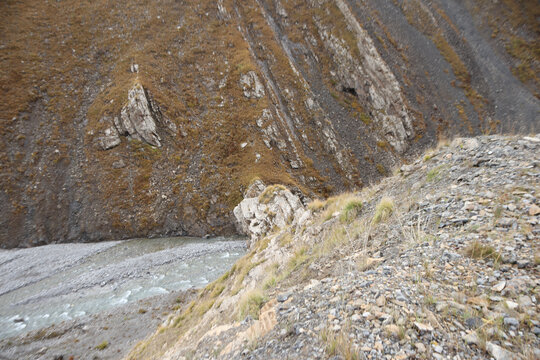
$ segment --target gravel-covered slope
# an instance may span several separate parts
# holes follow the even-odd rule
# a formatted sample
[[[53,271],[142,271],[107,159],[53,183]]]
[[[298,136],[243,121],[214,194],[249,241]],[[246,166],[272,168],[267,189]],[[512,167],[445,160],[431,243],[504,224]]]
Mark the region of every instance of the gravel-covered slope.
[[[133,351],[129,358],[290,359],[294,358],[337,359],[533,359],[540,355],[540,323],[538,301],[540,254],[540,210],[538,197],[540,169],[540,135],[533,137],[508,137],[494,136],[455,140],[432,151],[374,187],[321,202],[314,202],[309,207],[314,214],[307,224],[282,229],[253,245],[253,250],[224,277],[211,285],[187,308],[175,315],[153,336]]]

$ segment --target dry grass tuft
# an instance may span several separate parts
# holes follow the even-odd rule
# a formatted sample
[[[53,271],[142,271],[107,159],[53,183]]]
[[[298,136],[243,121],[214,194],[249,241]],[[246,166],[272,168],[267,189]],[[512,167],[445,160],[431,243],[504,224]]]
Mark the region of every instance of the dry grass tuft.
[[[332,332],[331,330],[326,329],[321,332],[320,337],[325,346],[326,354],[330,357],[338,356],[346,360],[360,360],[361,358],[360,353],[356,350],[354,345],[349,338],[347,332],[343,331],[339,333]]]
[[[258,198],[261,203],[265,204],[269,203],[277,192],[287,190],[285,186],[278,184],[274,185],[272,185],[267,187],[259,196],[259,198]]]
[[[502,261],[502,257],[500,253],[499,253],[491,246],[485,245],[478,241],[473,241],[465,250],[465,254],[469,257],[476,259],[491,259],[495,262],[499,262]]]
[[[242,319],[246,317],[247,315],[251,315],[254,319],[258,319],[260,310],[266,301],[267,300],[262,291],[258,289],[255,289],[245,294],[242,298],[239,303],[239,317]]]
[[[324,209],[327,203],[326,201],[323,201],[319,199],[314,199],[310,204],[309,202],[308,207],[311,211],[316,212],[321,210]]]
[[[392,214],[394,211],[395,205],[393,199],[384,196],[376,207],[375,212],[373,219],[373,223],[377,224],[378,223],[383,222],[389,218]]]
[[[346,204],[343,209],[341,214],[340,219],[343,222],[349,223],[359,215],[363,207],[363,202],[357,199],[353,199],[346,203]]]

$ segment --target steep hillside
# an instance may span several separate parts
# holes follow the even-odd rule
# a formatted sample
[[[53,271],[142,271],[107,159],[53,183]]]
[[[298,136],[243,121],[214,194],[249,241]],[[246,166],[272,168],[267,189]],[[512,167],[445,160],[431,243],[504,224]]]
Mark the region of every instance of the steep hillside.
[[[538,71],[539,7],[537,1],[474,1],[374,0],[358,1],[336,0],[221,0],[217,1],[135,0],[112,2],[103,0],[25,1],[5,0],[0,5],[4,19],[0,25],[0,212],[0,244],[4,247],[37,245],[50,242],[85,241],[174,234],[202,235],[234,232],[231,210],[241,201],[244,190],[255,180],[286,185],[309,196],[327,196],[338,191],[357,189],[379,178],[441,136],[498,131],[535,131],[539,126]]]
[[[486,137],[459,139],[429,151],[425,155],[375,186],[310,203],[306,208],[286,187],[272,186],[262,190],[256,185],[235,210],[238,220],[251,236],[251,251],[227,273],[201,291],[195,300],[179,309],[150,337],[133,349],[128,359],[306,359],[537,359],[540,355],[539,278],[540,254],[539,158],[540,138],[534,137]]]

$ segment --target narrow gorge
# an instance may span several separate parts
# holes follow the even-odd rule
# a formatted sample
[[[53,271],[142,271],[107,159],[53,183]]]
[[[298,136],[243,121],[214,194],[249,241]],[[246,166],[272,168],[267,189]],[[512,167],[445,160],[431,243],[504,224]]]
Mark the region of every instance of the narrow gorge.
[[[540,358],[539,280],[540,252],[539,150],[540,146],[540,5],[537,0],[132,0],[2,0],[0,30],[0,324],[0,359],[378,359],[527,360]]]

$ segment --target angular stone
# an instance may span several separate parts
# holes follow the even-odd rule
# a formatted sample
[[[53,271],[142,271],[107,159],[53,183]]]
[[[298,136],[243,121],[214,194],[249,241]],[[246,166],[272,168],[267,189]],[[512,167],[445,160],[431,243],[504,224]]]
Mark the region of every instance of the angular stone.
[[[122,159],[120,159],[118,160],[114,162],[113,161],[112,167],[116,169],[123,168],[127,165],[125,163]]]
[[[452,141],[452,146],[454,147],[458,147],[468,151],[475,150],[480,146],[480,144],[478,140],[474,138],[457,138]]]
[[[396,337],[398,337],[400,332],[400,328],[396,325],[393,324],[385,326],[385,330],[389,336],[390,335]]]
[[[505,227],[510,227],[514,224],[515,220],[512,218],[504,217],[500,219],[496,222],[497,227],[498,226]]]
[[[482,326],[483,324],[483,322],[481,318],[477,317],[470,317],[465,320],[465,325],[470,329],[476,329]]]
[[[480,340],[476,332],[471,332],[463,337],[464,341],[468,344],[473,344],[477,345],[480,344]]]
[[[531,216],[535,216],[539,214],[540,214],[540,207],[534,204],[530,206],[529,211],[529,215]]]
[[[418,352],[423,353],[427,352],[426,351],[426,348],[424,344],[420,342],[418,342],[414,344],[416,345],[415,346],[418,351]]]
[[[491,289],[496,292],[500,292],[504,289],[506,285],[506,281],[501,281],[492,287]]]
[[[505,325],[515,327],[519,326],[519,321],[515,318],[511,317],[507,317],[503,319]]]
[[[508,308],[512,310],[516,309],[519,305],[518,303],[508,300],[505,302]]]
[[[105,130],[105,131],[103,136],[99,138],[99,141],[101,146],[103,150],[107,150],[115,147],[119,145],[121,142],[120,138],[117,131],[114,127],[110,127]]]
[[[533,305],[532,301],[530,297],[525,295],[521,295],[520,297],[519,295],[518,302],[519,306],[524,307],[529,307]]]
[[[414,325],[417,330],[421,332],[431,332],[433,331],[433,327],[432,326],[428,324],[424,324],[419,322],[414,322]]]
[[[487,341],[486,345],[486,349],[489,354],[496,360],[514,360],[518,359],[517,355],[516,355],[501,347],[493,343]]]

